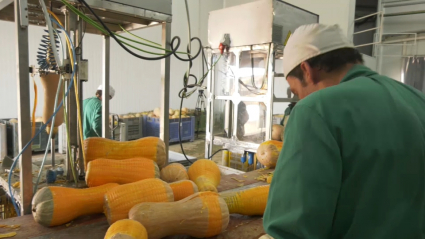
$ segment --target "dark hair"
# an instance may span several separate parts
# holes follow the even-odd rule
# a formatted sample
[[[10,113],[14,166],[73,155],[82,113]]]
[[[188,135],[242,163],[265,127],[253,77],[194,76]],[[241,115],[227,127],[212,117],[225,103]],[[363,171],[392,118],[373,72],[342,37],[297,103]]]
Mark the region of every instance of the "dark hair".
[[[98,96],[102,96],[102,90],[97,90],[95,95]]]
[[[333,71],[342,69],[345,65],[349,64],[364,63],[363,58],[359,51],[353,48],[343,48],[335,50],[314,57],[305,61],[313,68],[318,68],[319,70],[323,70],[329,73]],[[304,82],[303,72],[301,68],[301,63],[291,71],[287,76],[292,76],[297,78]]]

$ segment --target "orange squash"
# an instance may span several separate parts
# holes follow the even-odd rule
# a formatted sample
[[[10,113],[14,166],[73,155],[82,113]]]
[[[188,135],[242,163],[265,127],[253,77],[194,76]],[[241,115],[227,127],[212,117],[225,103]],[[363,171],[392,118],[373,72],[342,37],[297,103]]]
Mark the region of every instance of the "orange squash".
[[[217,165],[211,160],[204,159],[200,159],[195,162],[190,166],[188,171],[189,177],[198,187],[199,191],[210,191],[217,192],[216,188],[219,184],[221,179],[221,174],[219,169]]]
[[[272,140],[275,140],[282,141],[284,131],[284,127],[283,126],[278,124],[274,124],[272,127]]]
[[[139,203],[146,202],[170,202],[174,201],[174,197],[173,192],[169,185],[163,181],[159,179],[146,179],[140,181],[128,184],[121,185],[114,188],[110,190],[105,194],[104,211],[108,221],[111,224],[119,220],[128,218],[128,213],[131,208],[135,205]]]
[[[189,180],[182,180],[177,182],[171,183],[169,184],[171,188],[173,191],[174,197],[174,201],[178,201],[185,198],[198,192],[198,188],[196,185],[196,184]]]
[[[258,215],[263,215],[265,210],[268,198],[269,191],[270,185],[266,185],[264,186],[260,186],[240,191],[236,191],[224,192],[220,193],[220,195],[226,202],[229,209],[229,213],[233,214],[234,213],[251,216]]]
[[[269,140],[271,141],[266,141],[261,144],[260,145],[257,150],[257,158],[260,162],[260,163],[269,168],[273,168],[275,167],[281,150],[283,146],[283,142],[274,140]]]
[[[152,160],[156,162],[159,168],[165,167],[166,162],[166,158],[165,145],[163,141],[159,138],[155,137],[147,137],[136,140],[130,141],[121,142],[113,140],[97,137],[93,137],[85,140],[84,143],[85,151],[84,149],[85,157],[84,156],[85,163],[85,167],[87,170],[87,164],[91,161],[100,158],[120,160],[125,159],[140,157],[147,158]]]
[[[138,181],[149,178],[159,178],[159,169],[156,163],[150,159],[142,158],[133,158],[131,159],[118,160],[108,159],[97,159],[90,162],[89,161],[86,174],[86,178],[85,176],[87,186],[92,187],[102,185],[108,183],[114,183],[123,184],[130,183]]]
[[[189,235],[198,238],[203,238],[212,237],[221,234],[227,228],[229,221],[229,212],[225,201],[219,197],[217,193],[211,192],[201,192],[176,202],[150,203],[142,203],[135,206],[129,211],[129,218],[138,221],[144,225],[148,233],[150,239],[157,239],[173,235]]]
[[[148,239],[147,231],[143,225],[136,221],[128,219],[124,219],[116,222],[110,226],[104,238],[105,239]]]
[[[32,201],[32,213],[35,221],[44,226],[55,226],[67,223],[80,216],[93,214],[102,213],[103,209],[103,200],[106,192],[118,186],[118,184],[111,183],[96,187],[85,189],[79,189],[60,187],[55,186],[45,187],[39,190],[35,195]]]
[[[169,183],[178,181],[183,180],[188,180],[189,178],[186,168],[181,164],[177,163],[172,163],[161,169],[161,179]]]

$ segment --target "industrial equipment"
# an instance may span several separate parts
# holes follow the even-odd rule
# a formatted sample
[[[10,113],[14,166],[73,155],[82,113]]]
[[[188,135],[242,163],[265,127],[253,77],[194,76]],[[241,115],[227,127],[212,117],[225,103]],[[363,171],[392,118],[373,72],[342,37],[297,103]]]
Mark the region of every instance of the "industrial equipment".
[[[16,33],[18,101],[18,137],[19,152],[13,163],[12,168],[17,166],[20,157],[20,193],[14,193],[10,185],[0,180],[0,184],[9,188],[8,194],[16,199],[20,209],[13,202],[19,216],[19,210],[24,214],[31,213],[31,201],[33,193],[33,188],[31,151],[26,149],[35,141],[31,135],[30,112],[30,81],[29,74],[57,74],[62,76],[67,89],[66,100],[62,103],[67,104],[70,151],[66,150],[67,156],[66,172],[68,179],[72,179],[71,172],[74,166],[80,176],[84,174],[83,161],[83,148],[79,137],[81,125],[78,120],[77,114],[83,114],[82,110],[78,113],[77,104],[82,105],[83,82],[88,81],[88,63],[83,58],[82,40],[85,33],[103,34],[103,76],[102,83],[105,95],[109,95],[110,59],[110,38],[118,35],[123,32],[157,25],[162,27],[162,49],[173,52],[170,48],[171,40],[171,0],[124,0],[120,1],[98,0],[54,0],[50,1],[40,0],[5,0],[0,5],[0,20],[15,21]],[[164,141],[168,153],[168,133],[169,85],[170,57],[162,57],[161,62],[161,73],[162,83],[161,108],[165,117],[161,117],[161,131],[160,136]],[[29,66],[28,29],[29,25],[47,26],[46,33],[41,41],[37,58],[38,66]],[[102,107],[103,137],[109,136],[109,97],[103,97]],[[58,58],[60,36],[61,33],[63,47],[67,42],[69,52],[63,52],[64,60]],[[105,23],[114,34],[108,34],[96,27]],[[91,12],[91,14],[78,15],[78,12],[85,13]],[[36,131],[36,137],[42,132]],[[47,123],[42,125],[43,130]],[[57,103],[62,102],[61,97]],[[73,59],[76,64],[71,64]],[[74,85],[74,73],[76,77]],[[53,148],[57,147],[53,142]],[[57,27],[62,29],[58,32]],[[88,20],[91,24],[84,22]],[[9,173],[9,182],[11,177]],[[75,162],[75,166],[71,165]]]
[[[247,171],[262,166],[256,164],[255,153],[260,143],[271,138],[273,115],[273,103],[288,103],[296,100],[292,98],[276,98],[275,91],[286,91],[286,89],[275,89],[275,78],[284,76],[275,71],[275,64],[282,56],[285,43],[295,29],[300,26],[306,24],[317,23],[319,19],[318,15],[299,8],[279,0],[264,0],[210,12],[208,25],[209,33],[209,44],[213,48],[210,52],[209,59],[210,64],[217,62],[208,79],[207,90],[208,95],[205,152],[206,157],[212,154],[212,145],[221,145],[230,152],[223,153],[223,165]],[[237,158],[231,160],[232,156]]]

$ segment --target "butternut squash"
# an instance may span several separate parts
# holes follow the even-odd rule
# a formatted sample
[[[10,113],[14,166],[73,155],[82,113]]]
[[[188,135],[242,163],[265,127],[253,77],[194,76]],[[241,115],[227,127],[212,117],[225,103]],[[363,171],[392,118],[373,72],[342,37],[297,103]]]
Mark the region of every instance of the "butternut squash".
[[[146,202],[170,202],[174,201],[174,197],[173,192],[169,185],[163,181],[159,179],[147,179],[139,181],[133,183],[121,185],[114,188],[110,190],[105,194],[104,211],[105,214],[110,225],[111,224],[122,219],[127,219],[129,210],[135,205],[139,203]]]
[[[150,239],[157,239],[173,235],[189,235],[193,237],[202,238],[210,237],[218,235],[224,231],[227,227],[229,222],[229,212],[225,201],[219,197],[217,193],[211,192],[201,192],[176,202],[150,203],[142,203],[135,206],[129,211],[129,218],[138,221],[144,225],[148,233]]]
[[[274,124],[272,127],[272,140],[282,141],[283,136],[282,136],[284,132],[284,128],[283,126],[278,124]]]
[[[52,115],[54,111],[54,103],[57,90],[60,78],[59,74],[49,74],[40,76],[44,90],[44,94],[43,117],[43,123],[45,124]],[[53,132],[55,136],[58,132],[58,128],[63,122],[64,118],[63,107],[61,107],[56,115],[54,125],[54,130]],[[58,96],[58,106],[63,97],[63,92],[61,89]],[[46,132],[50,134],[50,129],[52,126],[50,122],[46,128]]]
[[[171,188],[173,191],[174,197],[174,201],[178,201],[185,198],[198,192],[198,188],[196,185],[196,184],[189,180],[182,180],[177,182],[171,183],[169,184]]]
[[[272,174],[268,176],[266,180],[267,183],[270,184],[271,184],[272,178],[273,178],[273,174]]]
[[[149,178],[159,178],[160,173],[157,164],[153,161],[149,159],[143,158],[134,158],[130,159],[119,160],[107,159],[97,159],[90,162],[88,164],[85,180],[88,187],[93,187],[101,185],[108,183],[114,183],[123,184],[130,183],[138,181]]]
[[[195,162],[190,166],[188,171],[189,177],[198,187],[199,191],[208,191],[217,192],[216,188],[219,184],[221,179],[221,174],[219,169],[217,165],[211,160],[204,159],[200,159]]]
[[[111,183],[96,187],[85,189],[78,189],[52,186],[43,188],[38,191],[33,198],[32,203],[32,213],[35,221],[44,226],[55,226],[64,224],[80,216],[94,214],[103,212],[103,199],[106,192],[111,189],[119,185]]]
[[[236,191],[224,192],[220,193],[220,195],[225,201],[228,207],[230,215],[234,213],[251,216],[258,215],[263,215],[266,207],[269,191],[270,185],[266,185],[264,186],[260,186],[240,191]]]
[[[110,226],[104,238],[105,239],[148,239],[147,231],[146,230],[144,226],[138,222],[134,220],[127,219],[123,219],[116,222]]]
[[[161,169],[161,179],[169,183],[178,181],[183,180],[188,180],[189,178],[186,168],[181,164],[177,163],[172,163]]]
[[[85,151],[84,149],[85,157],[84,156],[85,163],[85,167],[87,170],[87,164],[91,161],[100,158],[120,160],[138,157],[148,158],[156,162],[159,167],[160,168],[164,167],[166,162],[165,144],[162,140],[156,137],[147,137],[132,141],[121,142],[113,140],[97,137],[89,138],[84,141]]]
[[[270,141],[266,141],[261,144],[260,145],[257,150],[257,158],[260,162],[262,164],[268,168],[273,168],[276,166],[279,155],[281,150],[283,146],[283,142],[274,140],[268,140]]]

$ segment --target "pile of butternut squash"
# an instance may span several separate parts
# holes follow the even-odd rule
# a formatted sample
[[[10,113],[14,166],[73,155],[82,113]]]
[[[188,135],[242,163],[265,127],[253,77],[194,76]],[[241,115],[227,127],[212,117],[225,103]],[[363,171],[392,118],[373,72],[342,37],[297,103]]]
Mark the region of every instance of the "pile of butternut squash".
[[[144,138],[129,142],[119,142],[98,138],[88,138],[85,143],[87,168],[86,177],[87,185],[91,188],[77,189],[58,187],[45,187],[38,191],[33,199],[33,216],[36,221],[45,226],[55,226],[67,223],[80,216],[104,212],[111,226],[104,238],[160,238],[171,235],[184,234],[201,238],[219,235],[225,230],[229,222],[229,214],[236,213],[247,215],[263,215],[266,204],[269,186],[253,188],[243,191],[217,194],[217,188],[221,179],[220,171],[215,163],[210,160],[202,159],[197,161],[190,166],[188,171],[182,164],[171,164],[165,167],[165,154],[162,140],[155,138]],[[167,228],[163,227],[166,222]]]

